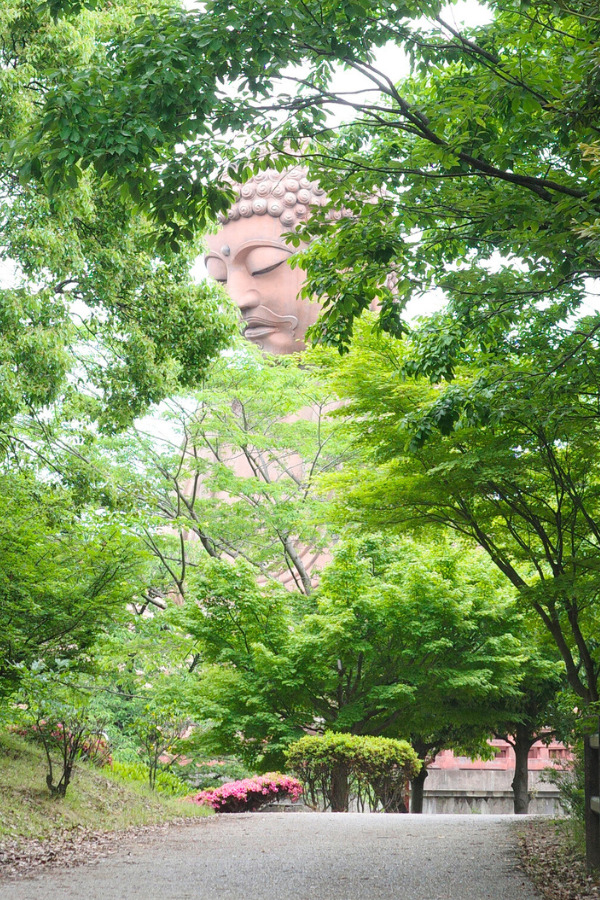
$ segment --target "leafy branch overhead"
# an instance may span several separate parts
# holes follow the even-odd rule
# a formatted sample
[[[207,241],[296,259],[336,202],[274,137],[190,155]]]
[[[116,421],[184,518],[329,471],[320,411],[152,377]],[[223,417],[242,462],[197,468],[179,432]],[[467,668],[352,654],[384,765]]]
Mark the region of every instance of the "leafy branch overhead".
[[[544,296],[571,309],[580,302],[585,278],[600,272],[593,226],[598,217],[598,170],[592,159],[597,141],[598,21],[594,4],[491,2],[487,23],[463,28],[435,2],[419,4],[364,0],[342,5],[320,0],[231,4],[213,0],[202,11],[165,7],[143,10],[76,64],[46,67],[37,113],[11,144],[10,166],[23,179],[38,179],[54,194],[91,170],[124,193],[176,241],[204,225],[227,204],[229,177],[241,178],[253,167],[303,160],[326,189],[334,206],[343,206],[353,215],[337,223],[315,217],[306,233],[323,237],[306,256],[309,292],[323,299],[325,310],[314,336],[346,349],[355,317],[378,296],[381,327],[399,335],[403,304],[435,286],[444,290],[454,305],[459,329],[476,328],[490,341],[490,320],[504,331],[516,311]],[[408,75],[385,71],[375,49],[394,45]],[[363,77],[364,92],[336,88],[333,76],[340,66]],[[88,21],[90,12],[58,7],[60,23]],[[329,113],[350,109],[353,119],[336,124]],[[497,252],[505,260],[493,270]],[[393,292],[385,283],[394,274]]]
[[[234,328],[234,317],[223,294],[212,284],[194,285],[190,269],[199,249],[194,242],[180,242],[178,253],[156,247],[156,228],[141,211],[133,212],[130,205],[90,170],[49,198],[35,181],[25,182],[11,158],[10,146],[23,140],[35,125],[54,73],[62,68],[75,70],[93,60],[99,46],[130,26],[139,10],[126,5],[78,12],[76,21],[62,17],[52,19],[48,5],[7,1],[2,3],[0,34],[0,219],[2,234],[0,250],[0,422],[9,423],[16,414],[37,410],[58,400],[66,404],[64,417],[92,417],[105,430],[119,430],[172,392],[200,384],[208,363],[228,341]]]

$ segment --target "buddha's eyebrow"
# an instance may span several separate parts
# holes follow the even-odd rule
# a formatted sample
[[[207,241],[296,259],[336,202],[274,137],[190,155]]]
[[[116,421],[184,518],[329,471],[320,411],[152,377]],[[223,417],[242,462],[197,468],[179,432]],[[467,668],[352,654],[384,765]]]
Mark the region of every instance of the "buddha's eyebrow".
[[[253,249],[263,247],[283,250],[287,252],[291,255],[295,250],[281,240],[275,240],[268,238],[252,238],[240,245],[236,250],[236,256],[243,252],[247,252]]]

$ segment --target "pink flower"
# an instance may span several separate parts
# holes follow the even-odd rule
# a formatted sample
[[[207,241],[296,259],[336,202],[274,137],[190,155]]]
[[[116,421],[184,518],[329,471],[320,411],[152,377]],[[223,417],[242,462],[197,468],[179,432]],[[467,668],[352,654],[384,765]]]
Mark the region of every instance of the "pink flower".
[[[278,773],[268,773],[268,774],[225,784],[218,788],[201,792],[189,799],[195,802],[212,806],[216,811],[225,812],[236,812],[251,811],[259,808],[271,800],[277,799],[278,795],[288,795],[292,801],[298,800],[302,793],[302,785],[297,779]]]

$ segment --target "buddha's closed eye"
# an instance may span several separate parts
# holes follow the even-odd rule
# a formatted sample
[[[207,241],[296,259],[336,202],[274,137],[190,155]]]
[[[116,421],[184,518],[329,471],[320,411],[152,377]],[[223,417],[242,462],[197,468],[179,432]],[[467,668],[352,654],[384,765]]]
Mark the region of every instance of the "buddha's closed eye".
[[[244,252],[240,252],[237,257],[237,265],[242,264],[251,277],[265,275],[275,270],[289,259],[292,251],[284,246],[257,245]],[[208,275],[213,279],[223,284],[227,283],[229,275],[229,262],[225,260],[219,255],[208,255],[205,260]]]
[[[246,267],[248,272],[253,276],[263,275],[275,270],[289,259],[291,251],[285,247],[258,246],[251,249],[248,253],[246,259]]]

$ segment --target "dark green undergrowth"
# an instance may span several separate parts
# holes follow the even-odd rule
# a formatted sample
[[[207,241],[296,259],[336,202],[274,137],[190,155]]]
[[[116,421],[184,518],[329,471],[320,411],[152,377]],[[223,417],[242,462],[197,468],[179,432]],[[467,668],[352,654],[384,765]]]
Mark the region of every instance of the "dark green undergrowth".
[[[45,786],[45,763],[42,749],[15,735],[0,732],[0,839],[45,839],[60,831],[82,828],[98,831],[117,831],[131,826],[155,824],[182,817],[195,817],[210,814],[207,810],[184,800],[151,792],[145,784],[112,773],[110,767],[99,769],[88,763],[80,762],[75,769],[73,780],[64,799],[54,799]]]

